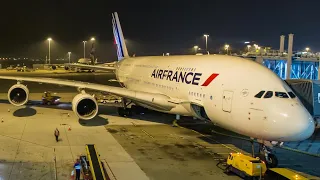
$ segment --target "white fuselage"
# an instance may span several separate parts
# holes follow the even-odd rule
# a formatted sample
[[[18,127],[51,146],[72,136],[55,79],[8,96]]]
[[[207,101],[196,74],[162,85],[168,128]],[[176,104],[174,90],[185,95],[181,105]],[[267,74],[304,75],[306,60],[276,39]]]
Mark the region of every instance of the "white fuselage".
[[[118,80],[124,84],[126,88],[143,92],[163,94],[178,100],[204,107],[206,113],[210,120],[222,127],[248,136],[264,140],[281,141],[297,141],[305,139],[312,135],[314,128],[312,117],[297,98],[281,98],[274,95],[270,98],[255,98],[254,96],[261,91],[283,92],[288,93],[292,90],[280,78],[267,68],[255,62],[237,57],[218,55],[204,55],[202,56],[157,56],[128,58],[121,61],[116,65],[116,73]],[[192,116],[193,114],[187,106],[183,105],[179,105],[175,108],[171,109],[168,113],[178,114]]]

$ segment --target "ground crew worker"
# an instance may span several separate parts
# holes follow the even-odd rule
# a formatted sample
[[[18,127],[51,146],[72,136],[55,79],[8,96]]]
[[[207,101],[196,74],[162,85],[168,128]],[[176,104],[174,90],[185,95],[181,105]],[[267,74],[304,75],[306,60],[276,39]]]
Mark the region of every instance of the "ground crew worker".
[[[55,138],[56,138],[56,142],[58,142],[59,134],[60,134],[58,129],[56,128],[54,132]]]
[[[79,159],[77,159],[76,164],[75,162],[74,167],[76,171],[76,179],[74,180],[80,180],[80,173],[81,167]]]

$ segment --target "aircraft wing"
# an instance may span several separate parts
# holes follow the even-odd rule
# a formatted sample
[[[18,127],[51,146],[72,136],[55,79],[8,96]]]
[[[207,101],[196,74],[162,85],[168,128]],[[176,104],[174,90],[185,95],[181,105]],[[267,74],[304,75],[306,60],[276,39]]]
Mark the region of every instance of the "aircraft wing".
[[[48,84],[53,84],[78,88],[79,90],[83,90],[88,89],[95,90],[103,92],[109,92],[109,93],[135,101],[146,104],[151,105],[151,106],[163,109],[170,109],[176,106],[179,103],[175,100],[171,99],[167,96],[162,94],[151,93],[139,91],[135,91],[124,88],[98,84],[91,83],[85,82],[68,80],[49,78],[30,77],[8,76],[0,76],[0,79],[15,80],[16,80],[21,83],[21,82],[25,81],[30,82],[34,82]]]
[[[75,68],[79,68],[88,69],[95,70],[110,71],[115,70],[115,63],[109,63],[98,65],[88,65],[77,63],[71,64],[73,63],[68,63],[64,65],[67,67]]]

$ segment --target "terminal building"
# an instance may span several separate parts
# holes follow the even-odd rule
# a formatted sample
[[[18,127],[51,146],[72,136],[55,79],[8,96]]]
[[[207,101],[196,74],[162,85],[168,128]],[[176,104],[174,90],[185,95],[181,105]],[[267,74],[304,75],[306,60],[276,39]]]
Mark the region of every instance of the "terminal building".
[[[252,46],[253,47],[248,46],[251,50],[247,53],[242,56],[252,59],[262,64],[270,69],[275,73],[282,79],[303,79],[318,80],[320,76],[319,75],[319,65],[320,53],[311,53],[307,51],[305,52],[292,52],[293,42],[293,34],[289,34],[288,47],[288,52],[284,51],[284,43],[285,37],[284,35],[280,36],[280,50],[273,50],[266,48],[261,48],[256,45]]]

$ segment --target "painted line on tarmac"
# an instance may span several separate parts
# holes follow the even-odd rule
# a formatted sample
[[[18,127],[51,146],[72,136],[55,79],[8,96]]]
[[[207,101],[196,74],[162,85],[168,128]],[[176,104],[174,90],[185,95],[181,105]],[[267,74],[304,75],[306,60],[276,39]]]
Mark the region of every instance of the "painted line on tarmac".
[[[291,151],[304,154],[316,157],[320,157],[320,154],[316,154],[310,153],[303,151],[295,149],[293,149],[288,147],[284,147],[278,146],[276,147],[279,148]]]
[[[150,134],[144,130],[142,129],[141,131],[143,132],[151,138],[155,139],[154,138],[151,134]]]
[[[137,126],[134,122],[130,122],[134,125],[133,126],[137,127]]]

